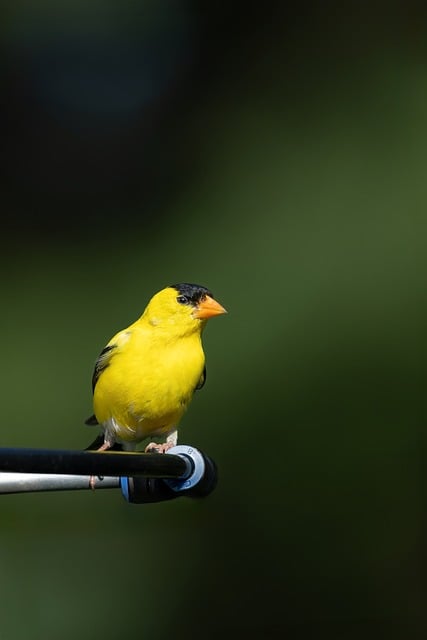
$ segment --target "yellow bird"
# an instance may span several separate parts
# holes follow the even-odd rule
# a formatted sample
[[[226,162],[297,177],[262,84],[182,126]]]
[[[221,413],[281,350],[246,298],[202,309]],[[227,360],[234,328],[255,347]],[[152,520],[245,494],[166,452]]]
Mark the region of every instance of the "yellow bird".
[[[134,449],[136,444],[148,437],[166,436],[166,442],[162,444],[152,442],[145,448],[164,452],[177,444],[177,427],[192,398],[194,391],[202,387],[206,378],[205,358],[202,346],[201,335],[208,318],[225,313],[225,309],[214,299],[212,293],[204,287],[194,284],[183,283],[167,287],[153,296],[140,318],[128,327],[115,335],[102,351],[96,362],[92,380],[94,416],[86,420],[86,424],[100,424],[104,438],[99,438],[94,442],[100,445],[97,450],[110,450],[116,443],[121,443],[125,449]]]

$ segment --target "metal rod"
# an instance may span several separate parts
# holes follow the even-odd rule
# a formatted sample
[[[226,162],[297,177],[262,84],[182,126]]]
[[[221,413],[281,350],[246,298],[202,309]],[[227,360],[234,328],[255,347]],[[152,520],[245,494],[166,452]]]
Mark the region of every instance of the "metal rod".
[[[0,448],[0,472],[8,472],[38,474],[49,474],[93,476],[139,476],[157,478],[185,478],[191,474],[192,469],[191,462],[183,456],[168,454],[129,452],[104,452],[60,450]]]
[[[0,472],[0,494],[11,494],[33,492],[51,491],[78,490],[89,489],[89,480],[87,475],[46,474],[5,472]],[[120,488],[120,478],[116,477],[106,477],[100,478],[96,477],[94,488],[98,489],[115,488]]]

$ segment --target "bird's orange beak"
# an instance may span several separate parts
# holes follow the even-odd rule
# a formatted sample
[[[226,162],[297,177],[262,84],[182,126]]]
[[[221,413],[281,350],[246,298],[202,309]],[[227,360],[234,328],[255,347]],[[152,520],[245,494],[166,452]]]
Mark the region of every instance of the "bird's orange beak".
[[[224,307],[223,307],[216,301],[207,294],[206,297],[198,304],[193,313],[193,317],[199,319],[207,319],[214,316],[222,314],[227,313]]]

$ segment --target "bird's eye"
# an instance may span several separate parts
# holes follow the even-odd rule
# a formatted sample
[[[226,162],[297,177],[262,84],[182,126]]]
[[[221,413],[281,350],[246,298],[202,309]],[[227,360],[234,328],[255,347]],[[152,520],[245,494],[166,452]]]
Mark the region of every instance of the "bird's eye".
[[[178,303],[183,304],[187,304],[189,301],[188,297],[184,295],[181,295],[176,298]]]

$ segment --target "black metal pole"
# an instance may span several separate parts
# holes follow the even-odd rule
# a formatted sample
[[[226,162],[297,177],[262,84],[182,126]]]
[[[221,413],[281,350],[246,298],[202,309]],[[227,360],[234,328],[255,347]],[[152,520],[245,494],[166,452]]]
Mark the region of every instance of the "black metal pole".
[[[191,461],[182,456],[168,454],[129,452],[113,452],[73,451],[65,450],[0,448],[0,472],[36,473],[53,474],[65,474],[95,476],[115,476],[163,478],[184,478],[190,475],[192,468]]]

